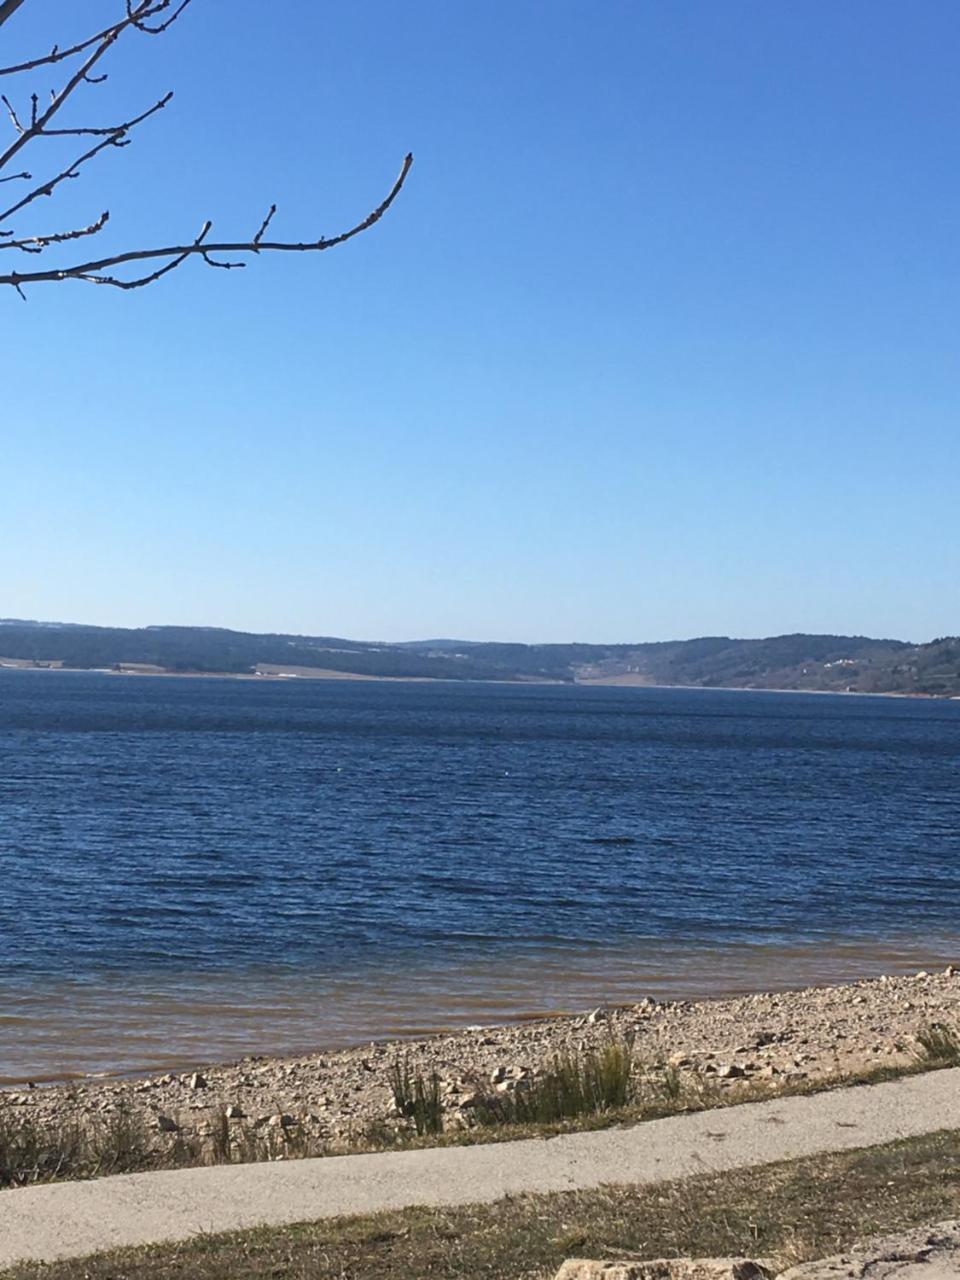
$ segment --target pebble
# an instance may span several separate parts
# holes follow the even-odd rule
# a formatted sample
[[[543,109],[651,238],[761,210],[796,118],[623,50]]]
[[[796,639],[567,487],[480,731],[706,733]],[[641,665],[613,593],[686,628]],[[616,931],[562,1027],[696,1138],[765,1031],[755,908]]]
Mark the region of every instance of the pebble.
[[[728,1064],[718,1068],[717,1073],[718,1077],[722,1079],[730,1079],[743,1078],[746,1073],[743,1067],[736,1064]]]

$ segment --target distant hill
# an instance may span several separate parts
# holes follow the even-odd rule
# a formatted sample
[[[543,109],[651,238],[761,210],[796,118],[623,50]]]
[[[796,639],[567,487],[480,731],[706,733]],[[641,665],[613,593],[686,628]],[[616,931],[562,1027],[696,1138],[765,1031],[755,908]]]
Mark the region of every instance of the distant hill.
[[[612,645],[562,644],[531,645],[445,640],[431,640],[396,644],[280,634],[254,634],[215,628],[159,626],[131,629],[0,619],[0,664],[58,666],[69,668],[241,674],[323,674],[415,679],[526,681],[740,688],[771,688],[960,696],[960,637],[945,637],[921,646],[890,639],[798,634],[759,639],[711,637],[682,641]]]

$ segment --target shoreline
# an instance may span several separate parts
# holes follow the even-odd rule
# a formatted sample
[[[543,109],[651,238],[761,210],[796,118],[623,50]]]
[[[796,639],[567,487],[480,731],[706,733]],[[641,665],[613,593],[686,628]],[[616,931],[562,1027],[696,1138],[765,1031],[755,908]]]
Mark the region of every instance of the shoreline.
[[[350,1048],[269,1056],[257,1054],[214,1064],[198,1059],[182,1071],[77,1078],[63,1083],[10,1084],[0,1088],[0,1112],[44,1122],[94,1122],[124,1106],[161,1131],[203,1133],[219,1113],[260,1126],[296,1123],[317,1140],[337,1145],[396,1122],[390,1083],[391,1070],[400,1060],[425,1077],[438,1074],[448,1128],[470,1127],[469,1103],[479,1088],[507,1089],[547,1068],[557,1054],[583,1052],[616,1038],[632,1040],[637,1059],[652,1071],[688,1071],[722,1091],[751,1084],[775,1088],[914,1063],[918,1032],[938,1021],[957,1028],[960,1021],[960,970],[950,966],[941,973],[867,979],[839,984],[704,1000],[643,1001],[568,1014],[471,1027],[419,1037],[368,1041]]]
[[[386,676],[321,668],[282,672],[176,671],[117,670],[113,668],[73,668],[31,664],[25,660],[0,660],[0,671],[70,675],[101,675],[145,678],[230,680],[254,682],[326,681],[392,684],[425,684],[447,686],[470,686],[545,687],[578,689],[607,688],[640,690],[739,693],[765,693],[867,698],[889,698],[935,702],[960,701],[960,694],[915,692],[890,690],[871,691],[847,689],[812,689],[769,686],[661,684],[641,681],[628,677],[604,677],[566,681],[535,678],[482,680],[478,679],[428,676]]]
[[[533,968],[521,957],[483,958],[449,968],[429,964],[347,974],[339,981],[306,972],[241,971],[234,974],[171,972],[161,979],[104,974],[98,982],[63,980],[53,985],[0,985],[6,1053],[0,1055],[0,1089],[31,1081],[54,1085],[96,1080],[119,1080],[196,1070],[197,1064],[230,1063],[252,1054],[277,1059],[349,1052],[373,1043],[398,1044],[460,1035],[478,1025],[508,1029],[575,1018],[583,1008],[629,1009],[643,996],[661,1005],[711,1006],[764,993],[775,996],[914,974],[919,970],[938,972],[960,957],[960,934],[929,937],[920,946],[914,937],[891,936],[881,944],[865,939],[837,939],[791,943],[700,945],[654,942],[599,949],[542,949]]]

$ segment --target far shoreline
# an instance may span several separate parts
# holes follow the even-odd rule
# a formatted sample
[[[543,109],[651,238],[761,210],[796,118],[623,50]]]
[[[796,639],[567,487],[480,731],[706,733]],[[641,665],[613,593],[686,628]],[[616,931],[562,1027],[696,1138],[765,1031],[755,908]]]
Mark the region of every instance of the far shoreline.
[[[762,693],[808,695],[851,698],[889,698],[937,702],[960,702],[960,695],[889,690],[883,691],[813,689],[772,686],[663,684],[640,682],[629,677],[602,677],[595,679],[565,681],[534,678],[524,679],[460,679],[429,676],[392,676],[340,671],[325,668],[307,669],[285,672],[257,672],[144,670],[129,668],[78,668],[31,663],[25,660],[0,659],[0,672],[38,673],[68,675],[102,675],[118,677],[231,680],[258,683],[288,683],[293,681],[389,684],[427,684],[454,687],[462,685],[523,688],[538,687],[581,689],[605,688],[659,691],[681,691],[755,694]]]

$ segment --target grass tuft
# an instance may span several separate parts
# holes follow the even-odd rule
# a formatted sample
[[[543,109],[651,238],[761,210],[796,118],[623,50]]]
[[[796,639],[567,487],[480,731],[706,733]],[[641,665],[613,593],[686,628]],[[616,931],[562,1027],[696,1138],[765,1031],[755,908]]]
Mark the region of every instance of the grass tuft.
[[[73,1121],[56,1125],[45,1125],[29,1117],[14,1117],[5,1111],[0,1111],[0,1187],[16,1187],[63,1178],[99,1176],[117,1172],[150,1167],[151,1136],[141,1121],[125,1108],[119,1107],[95,1123],[85,1124]]]
[[[604,1047],[575,1056],[569,1052],[557,1055],[545,1072],[531,1080],[519,1080],[512,1091],[480,1097],[474,1107],[476,1118],[483,1126],[546,1124],[623,1109],[633,1100],[633,1052],[631,1042],[611,1039]]]
[[[232,1125],[223,1111],[216,1115],[207,1133],[177,1133],[167,1136],[154,1131],[147,1118],[121,1106],[101,1119],[51,1123],[15,1113],[12,1108],[0,1108],[0,1190],[65,1179],[85,1179],[119,1173],[231,1163],[245,1163],[325,1155],[326,1146],[310,1137],[299,1124],[264,1129],[253,1125]]]
[[[960,1037],[954,1029],[942,1023],[933,1023],[919,1030],[917,1037],[920,1056],[927,1064],[939,1066],[951,1066],[960,1065]]]
[[[421,1073],[412,1075],[407,1059],[396,1059],[391,1070],[391,1086],[395,1105],[399,1114],[412,1122],[418,1136],[443,1133],[443,1108],[440,1088],[441,1084],[439,1075],[435,1072],[425,1079]]]
[[[657,1084],[657,1091],[662,1101],[668,1105],[679,1105],[683,1099],[685,1088],[685,1082],[682,1074],[676,1066],[668,1064],[663,1070]]]

